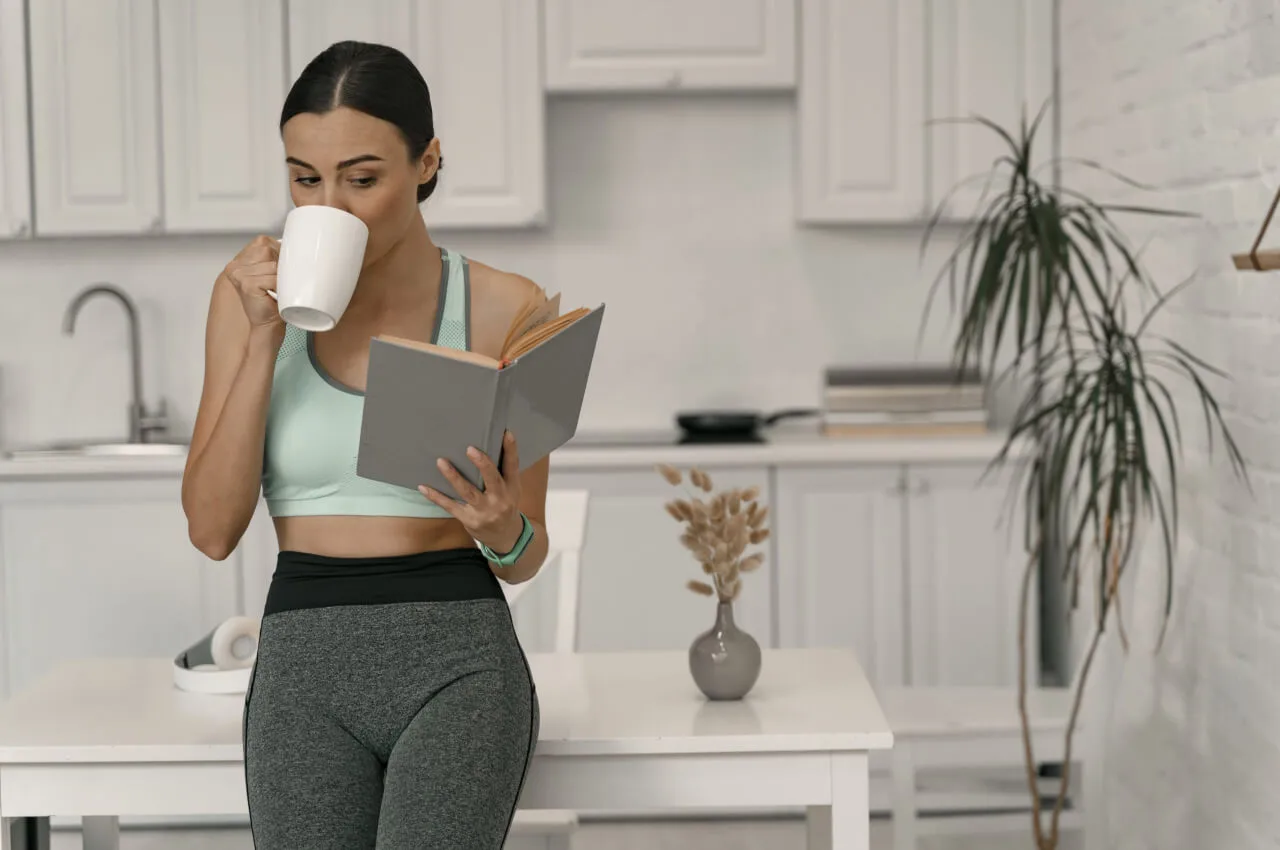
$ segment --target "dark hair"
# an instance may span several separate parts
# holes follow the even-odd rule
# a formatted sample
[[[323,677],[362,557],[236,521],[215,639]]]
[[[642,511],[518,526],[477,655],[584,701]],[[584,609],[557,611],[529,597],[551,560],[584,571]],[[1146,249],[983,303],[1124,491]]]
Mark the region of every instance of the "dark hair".
[[[344,106],[386,121],[397,127],[409,149],[410,157],[415,160],[420,158],[435,135],[429,89],[419,70],[405,54],[390,46],[348,40],[332,44],[309,62],[291,88],[283,104],[280,121],[281,130],[289,119],[300,113],[322,114]],[[418,202],[425,201],[435,190],[443,157],[429,182],[418,185]]]

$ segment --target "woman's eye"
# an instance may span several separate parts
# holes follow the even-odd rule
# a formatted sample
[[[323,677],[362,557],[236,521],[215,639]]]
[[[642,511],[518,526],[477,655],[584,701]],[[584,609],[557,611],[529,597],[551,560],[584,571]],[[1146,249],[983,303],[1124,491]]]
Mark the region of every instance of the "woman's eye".
[[[311,186],[318,182],[318,178],[307,176],[298,176],[294,181],[302,185]]]
[[[352,182],[359,187],[369,187],[375,184],[377,178],[371,177],[358,177],[352,179]]]

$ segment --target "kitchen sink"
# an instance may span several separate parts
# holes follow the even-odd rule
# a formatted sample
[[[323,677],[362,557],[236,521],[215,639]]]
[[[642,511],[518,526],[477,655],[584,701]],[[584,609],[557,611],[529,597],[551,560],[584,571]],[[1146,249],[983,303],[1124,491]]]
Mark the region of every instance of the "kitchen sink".
[[[70,458],[78,457],[89,458],[126,458],[181,457],[187,454],[190,445],[180,442],[161,442],[143,443],[121,442],[63,442],[6,451],[5,457],[12,460]]]

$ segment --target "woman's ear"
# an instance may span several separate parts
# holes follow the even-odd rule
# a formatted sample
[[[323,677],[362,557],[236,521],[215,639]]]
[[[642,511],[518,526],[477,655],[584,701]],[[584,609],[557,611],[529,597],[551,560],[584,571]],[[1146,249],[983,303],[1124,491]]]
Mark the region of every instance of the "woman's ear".
[[[442,162],[440,144],[438,136],[429,142],[419,162],[420,173],[418,183],[423,184],[431,180],[439,169]]]

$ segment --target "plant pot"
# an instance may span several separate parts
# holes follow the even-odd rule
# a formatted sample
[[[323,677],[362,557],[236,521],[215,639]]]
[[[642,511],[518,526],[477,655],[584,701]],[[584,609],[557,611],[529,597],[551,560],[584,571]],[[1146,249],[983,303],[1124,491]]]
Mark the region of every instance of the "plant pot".
[[[754,686],[759,676],[762,658],[760,646],[752,636],[735,625],[731,602],[718,602],[714,625],[695,639],[689,649],[689,666],[694,682],[707,698],[713,700],[735,700],[743,698]]]

